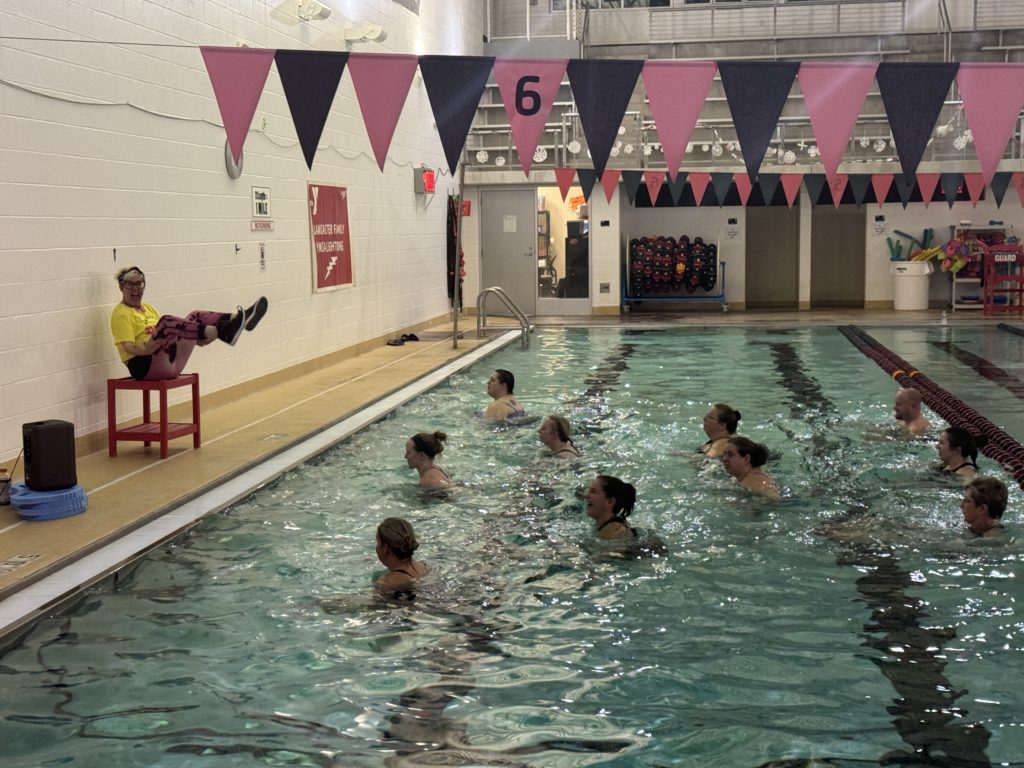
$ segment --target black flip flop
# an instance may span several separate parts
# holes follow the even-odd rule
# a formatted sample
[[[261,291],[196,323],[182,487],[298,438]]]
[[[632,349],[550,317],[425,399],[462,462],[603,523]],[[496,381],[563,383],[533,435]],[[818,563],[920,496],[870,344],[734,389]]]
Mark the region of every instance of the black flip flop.
[[[405,343],[404,339],[400,338],[390,339],[385,343],[389,346],[401,346]]]
[[[414,334],[405,334],[400,337],[403,342],[408,341],[418,342],[419,338]]]

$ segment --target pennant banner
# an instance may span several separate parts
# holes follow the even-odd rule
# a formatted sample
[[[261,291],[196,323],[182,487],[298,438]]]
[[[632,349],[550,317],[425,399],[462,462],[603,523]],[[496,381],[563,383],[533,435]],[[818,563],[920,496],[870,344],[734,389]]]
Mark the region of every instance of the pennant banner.
[[[669,184],[669,189],[674,205],[679,205],[681,198],[686,186],[688,176],[687,172],[679,172],[674,179],[670,179]]]
[[[426,55],[419,58],[420,70],[451,174],[455,174],[470,127],[476,114],[480,99],[495,61],[494,57]]]
[[[349,55],[345,52],[278,50],[275,56],[275,62],[307,166],[311,171],[315,153]]]
[[[605,193],[606,201],[610,204],[614,193],[619,181],[621,172],[618,170],[612,170],[608,169],[602,174],[601,183]]]
[[[917,169],[958,67],[957,63],[883,63],[878,66],[876,77],[905,180],[910,182]]]
[[[713,62],[647,61],[642,70],[643,81],[666,163],[670,182],[675,179],[697,120],[713,81],[717,65]]]
[[[877,203],[880,209],[884,205],[893,181],[893,176],[889,174],[873,174],[871,178],[871,184],[874,191]]]
[[[736,186],[742,207],[746,208],[753,186],[753,185],[748,175],[741,173],[733,174],[733,182]]]
[[[836,173],[830,180],[826,177],[833,201],[834,207],[839,208],[848,183],[848,175]]]
[[[997,168],[1024,104],[1024,63],[962,63],[956,75],[957,82],[981,167],[984,182],[989,183]]]
[[[990,183],[990,187],[997,207],[1001,207],[1005,194],[1009,186],[1013,176],[1012,172],[1007,171],[1005,172],[998,172],[994,174]]]
[[[626,193],[628,197],[630,204],[635,204],[635,198],[638,189],[643,180],[643,171],[622,171],[622,178]]]
[[[796,201],[803,178],[803,174],[782,174],[781,181],[785,194],[788,206],[791,209]]]
[[[577,177],[581,186],[585,201],[589,203],[591,193],[598,176],[595,170],[580,168],[577,171]]]
[[[812,208],[820,202],[821,194],[826,182],[826,177],[822,174],[805,174],[803,178],[804,185],[807,191]]]
[[[568,77],[576,104],[580,122],[587,140],[595,172],[599,176],[603,173],[613,144],[644,62],[629,60],[601,60],[571,59],[567,66]]]
[[[850,174],[848,178],[849,187],[857,205],[861,205],[865,203],[868,191],[871,186],[871,178],[870,174]]]
[[[797,62],[743,61],[724,61],[717,64],[749,177],[754,179],[763,160],[799,67]]]
[[[497,59],[493,66],[496,80],[509,121],[513,139],[525,173],[529,175],[534,154],[543,132],[566,70],[568,59],[512,59]]]
[[[690,186],[694,196],[695,202],[697,206],[701,205],[711,178],[710,174],[705,172],[690,172],[688,176]]]
[[[963,181],[963,174],[959,173],[942,173],[940,177],[943,192],[949,208],[952,208],[959,193],[959,189],[960,185]]]
[[[711,183],[716,195],[719,207],[725,206],[724,205],[729,191],[733,183],[733,178],[734,174],[729,172],[711,172]]]
[[[565,200],[568,193],[576,178],[576,169],[572,168],[555,168],[555,175],[563,202]]]
[[[758,173],[758,183],[765,205],[770,206],[780,183],[780,174],[774,173]]]
[[[231,151],[236,164],[239,162],[247,135],[275,55],[275,50],[228,47],[200,47],[201,52],[220,112]]]
[[[665,178],[665,172],[661,171],[645,171],[643,174],[644,182],[647,188],[651,202],[653,208],[656,204],[657,198]]]
[[[916,173],[917,184],[921,194],[924,207],[927,208],[933,197],[939,181],[940,174],[936,173]]]
[[[913,177],[908,177],[902,174],[895,174],[894,181],[900,199],[904,210],[910,201],[915,185]]]
[[[414,55],[353,53],[349,55],[348,69],[352,79],[363,120],[379,169],[383,171],[389,147],[417,67],[417,59]]]
[[[985,181],[982,173],[964,173],[964,179],[973,207],[976,207],[983,193],[985,185]]]
[[[875,74],[877,64],[860,62],[805,62],[800,65],[798,76],[804,100],[820,152],[826,175],[830,182],[838,170],[845,149]]]

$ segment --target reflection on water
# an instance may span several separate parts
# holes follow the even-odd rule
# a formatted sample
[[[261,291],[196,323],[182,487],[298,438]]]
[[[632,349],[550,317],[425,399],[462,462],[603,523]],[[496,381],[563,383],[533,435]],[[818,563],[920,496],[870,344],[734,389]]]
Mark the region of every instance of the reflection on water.
[[[834,331],[696,330],[682,333],[563,330],[539,333],[533,349],[503,351],[144,560],[113,585],[94,591],[67,615],[40,622],[21,646],[0,659],[5,765],[84,764],[237,765],[691,765],[712,766],[909,764],[970,766],[1024,761],[1020,722],[1022,622],[1017,618],[1019,545],[980,546],[961,537],[960,485],[934,476],[935,448],[929,440],[897,440],[891,426],[892,382]],[[775,503],[745,494],[717,464],[697,457],[703,415],[711,402],[727,402],[744,412],[739,432],[769,446],[771,471],[788,491]],[[372,594],[375,525],[389,515],[410,519],[439,578],[410,602],[393,604]],[[596,543],[580,495],[595,473],[615,473],[639,489],[633,524],[666,542],[659,557],[637,557]],[[495,366],[515,371],[519,397],[533,414],[564,413],[570,418],[581,459],[557,464],[546,457],[533,425],[494,428],[470,416],[486,401],[484,382]],[[449,433],[443,464],[458,483],[450,494],[423,494],[402,457],[406,437],[425,428]]]

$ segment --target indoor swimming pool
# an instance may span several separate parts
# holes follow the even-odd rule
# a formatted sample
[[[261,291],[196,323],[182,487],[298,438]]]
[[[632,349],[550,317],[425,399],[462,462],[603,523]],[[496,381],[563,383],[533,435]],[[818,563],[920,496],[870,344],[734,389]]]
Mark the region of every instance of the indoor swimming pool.
[[[1024,621],[1018,615],[1021,491],[995,462],[980,456],[981,470],[1011,486],[1005,541],[976,540],[963,533],[960,483],[936,472],[936,429],[921,440],[899,436],[891,416],[896,384],[834,328],[706,328],[677,329],[573,328],[540,330],[527,351],[510,345],[132,565],[62,614],[42,621],[0,659],[0,737],[5,767],[49,765],[251,766],[282,765],[722,766],[906,764],[967,767],[1024,764]],[[869,327],[868,333],[1019,440],[1024,440],[1024,339],[989,326]],[[701,461],[702,417],[714,402],[726,402],[744,414],[738,432],[769,446],[769,469],[785,491],[779,502],[750,496],[716,464]],[[439,577],[409,603],[374,598],[374,530],[389,515],[409,519]],[[633,482],[639,495],[631,523],[665,542],[665,554],[640,558],[597,542],[581,493],[598,472]],[[458,482],[451,492],[422,491],[402,457],[406,439],[421,430],[447,432],[450,444],[437,460]],[[486,405],[485,381],[496,367],[516,372],[516,394],[534,417],[519,425],[486,425],[474,414]],[[544,455],[536,418],[549,412],[568,416],[582,458],[560,463]]]

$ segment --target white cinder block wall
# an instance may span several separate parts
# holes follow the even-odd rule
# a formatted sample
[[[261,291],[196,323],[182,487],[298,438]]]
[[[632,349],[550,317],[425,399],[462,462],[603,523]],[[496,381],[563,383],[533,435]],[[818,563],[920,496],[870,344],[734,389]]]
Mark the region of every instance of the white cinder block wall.
[[[418,76],[411,89],[383,173],[377,170],[347,72],[343,77],[311,173],[306,168],[276,70],[272,66],[245,148],[243,176],[231,181],[224,169],[225,131],[197,45],[214,45],[458,55],[480,54],[485,6],[477,0],[423,2],[418,16],[393,0],[323,0],[335,12],[327,21],[289,23],[276,9],[281,0],[41,0],[0,6],[0,139],[0,460],[13,456],[21,446],[21,423],[44,419],[72,420],[79,436],[105,427],[105,379],[126,374],[109,339],[109,312],[120,296],[112,275],[121,265],[138,264],[147,274],[146,300],[163,313],[185,314],[193,308],[228,310],[266,294],[271,308],[259,330],[231,349],[221,344],[196,351],[189,369],[200,372],[203,392],[218,390],[445,313],[446,194],[454,187],[445,167],[432,201],[412,193],[412,166],[446,167],[426,93]],[[305,187],[309,181],[347,186],[355,287],[313,295]],[[250,233],[251,186],[270,187],[274,232]],[[346,21],[379,23],[387,32],[386,41],[346,46],[340,37]],[[15,40],[11,37],[82,39],[82,43]],[[258,243],[266,243],[266,271],[259,271]],[[140,410],[133,399],[121,408]]]

